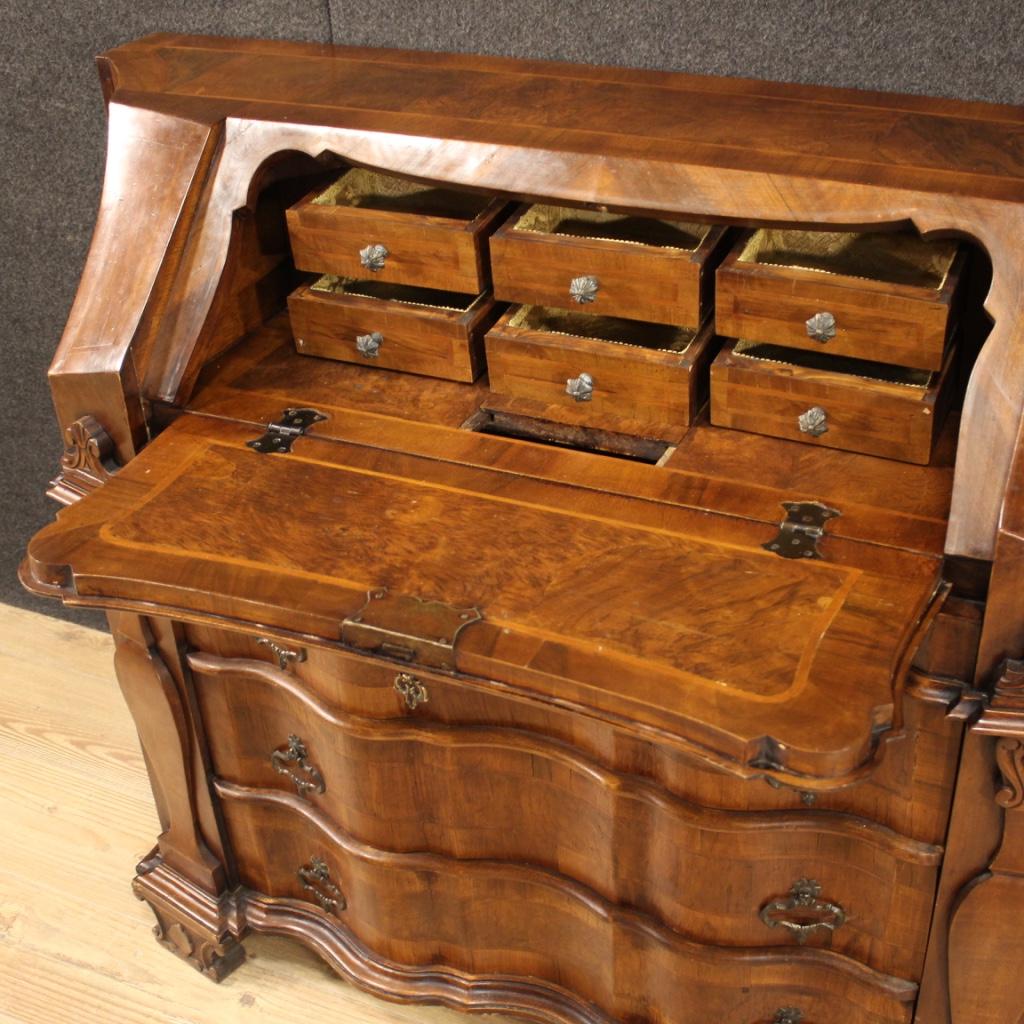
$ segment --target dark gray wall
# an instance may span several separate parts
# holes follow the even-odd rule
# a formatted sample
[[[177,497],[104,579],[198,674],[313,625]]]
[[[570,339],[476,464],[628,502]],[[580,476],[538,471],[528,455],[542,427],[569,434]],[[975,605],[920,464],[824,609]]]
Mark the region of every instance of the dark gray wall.
[[[553,0],[487,0],[483,2],[418,3],[407,0],[174,0],[170,2],[5,0],[0,43],[0,144],[6,172],[0,215],[0,325],[3,366],[0,415],[0,600],[65,615],[55,602],[41,602],[20,591],[14,574],[27,539],[54,511],[43,492],[56,467],[60,447],[44,374],[65,320],[86,253],[99,195],[104,157],[103,109],[92,56],[121,42],[156,30],[258,36],[514,55],[923,93],[1024,104],[1024,3],[953,0],[832,0],[828,2],[753,0],[678,0],[666,3],[613,1],[558,3]]]

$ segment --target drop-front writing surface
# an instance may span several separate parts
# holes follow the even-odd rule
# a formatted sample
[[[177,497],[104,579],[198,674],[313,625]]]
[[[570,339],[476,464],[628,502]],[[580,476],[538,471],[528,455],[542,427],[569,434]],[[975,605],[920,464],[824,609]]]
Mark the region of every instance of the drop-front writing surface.
[[[214,979],[240,964],[246,930],[283,931],[311,945],[344,975],[384,996],[577,1024],[818,1021],[1014,1024],[1024,999],[1005,963],[1023,896],[1014,843],[1021,788],[1019,537],[1016,437],[1021,405],[1020,110],[908,97],[496,59],[156,35],[101,58],[110,122],[108,170],[93,249],[50,379],[68,446],[51,494],[71,506],[32,542],[21,576],[36,592],[110,609],[119,678],[145,748],[164,831],[133,884],[157,915],[159,941]],[[744,227],[815,231],[886,228],[951,257],[920,342],[901,337],[889,322],[914,313],[885,282],[841,284],[830,306],[813,270],[770,272],[801,287],[747,317],[738,346],[779,344],[943,372],[950,411],[922,401],[914,415],[935,417],[904,463],[896,422],[819,392],[785,412],[785,441],[756,415],[722,427],[707,377],[726,323],[715,306],[717,264]],[[640,272],[639,250],[684,221],[713,237],[692,301],[680,303]],[[345,193],[345,238],[329,236],[300,258],[284,215],[316,196],[334,204],[346,174],[388,199]],[[486,369],[507,289],[509,321],[547,332],[511,390]],[[570,213],[539,236],[560,258],[540,268],[494,244],[528,206]],[[306,284],[296,267],[343,281],[306,352],[284,299]],[[481,214],[463,255],[428,240],[444,192]],[[683,407],[634,385],[629,366],[670,366],[693,392]],[[629,317],[708,345],[687,368],[679,345],[645,346]],[[604,344],[624,344],[615,363],[583,362]],[[450,299],[401,291],[414,286],[466,293]],[[655,213],[660,234],[634,234]],[[579,312],[597,318],[581,343]]]

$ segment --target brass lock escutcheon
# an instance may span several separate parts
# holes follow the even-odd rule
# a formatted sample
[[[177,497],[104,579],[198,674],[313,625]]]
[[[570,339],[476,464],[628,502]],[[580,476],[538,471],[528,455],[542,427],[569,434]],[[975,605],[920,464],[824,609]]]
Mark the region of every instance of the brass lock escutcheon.
[[[291,734],[286,747],[276,749],[271,753],[270,760],[275,771],[290,778],[294,784],[299,796],[305,798],[310,791],[320,794],[325,792],[325,782],[321,773],[309,760],[307,748],[299,736]]]
[[[390,254],[386,246],[379,243],[373,243],[362,248],[359,252],[360,262],[363,267],[373,272],[377,272],[383,269],[387,258]]]
[[[416,676],[409,673],[402,672],[396,676],[394,684],[395,689],[402,697],[407,708],[414,710],[420,705],[428,702],[429,696],[427,688]]]
[[[600,286],[598,278],[592,275],[582,275],[573,278],[570,283],[569,292],[573,301],[580,304],[593,303],[596,299]]]
[[[820,899],[821,887],[815,880],[804,878],[794,883],[787,898],[771,901],[762,908],[759,915],[762,922],[770,928],[782,927],[791,932],[801,945],[819,929],[834,933],[848,919],[845,910],[838,904]]]
[[[297,873],[304,890],[311,893],[321,907],[327,912],[336,913],[347,909],[347,903],[339,888],[331,879],[329,869],[323,858],[314,855],[309,863],[300,867]]]

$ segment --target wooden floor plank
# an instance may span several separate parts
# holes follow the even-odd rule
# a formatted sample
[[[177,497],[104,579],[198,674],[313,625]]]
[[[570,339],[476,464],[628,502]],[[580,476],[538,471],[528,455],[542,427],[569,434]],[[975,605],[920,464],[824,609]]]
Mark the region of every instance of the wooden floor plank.
[[[8,767],[0,776],[0,1024],[256,1024],[301,1018],[328,1024],[455,1024],[472,1019],[447,1009],[395,1006],[356,990],[336,977],[313,953],[285,939],[256,935],[246,940],[249,960],[218,987],[156,945],[149,908],[132,898],[129,882],[135,862],[151,849],[158,827],[136,734],[112,672],[112,644],[107,634],[0,604],[0,762]],[[489,1014],[488,1024],[513,1024],[510,1019]]]

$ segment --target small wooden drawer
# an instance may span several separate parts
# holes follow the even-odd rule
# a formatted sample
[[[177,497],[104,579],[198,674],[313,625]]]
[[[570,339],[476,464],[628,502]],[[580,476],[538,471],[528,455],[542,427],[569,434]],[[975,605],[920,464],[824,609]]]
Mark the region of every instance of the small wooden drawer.
[[[439,188],[356,168],[348,171],[325,190],[312,193],[286,212],[295,266],[300,270],[355,278],[370,277],[383,281],[475,294],[489,287],[487,237],[499,221],[508,204],[485,196]]]
[[[517,306],[508,311],[485,336],[491,395],[522,400],[519,411],[554,421],[673,441],[679,440],[703,404],[713,336],[710,321],[700,330],[613,318],[540,306]]]
[[[482,372],[482,337],[498,312],[489,293],[473,296],[375,281],[362,281],[326,276],[298,289],[288,298],[289,311],[296,348],[299,353],[460,381],[471,382]]]
[[[491,246],[495,294],[500,300],[565,307],[575,303],[588,304],[594,313],[676,325],[698,326],[712,307],[713,267],[723,247],[724,227],[549,205],[523,205],[494,235]]]
[[[788,230],[760,230],[743,234],[717,271],[715,324],[719,335],[928,370],[941,370],[948,341],[955,326],[955,301],[967,256],[955,240],[928,241],[909,233],[834,233]]]
[[[711,423],[717,425],[921,464],[929,463],[933,444],[949,406],[954,378],[952,370],[955,347],[951,345],[940,373],[830,356],[747,341],[728,341],[711,366]]]

